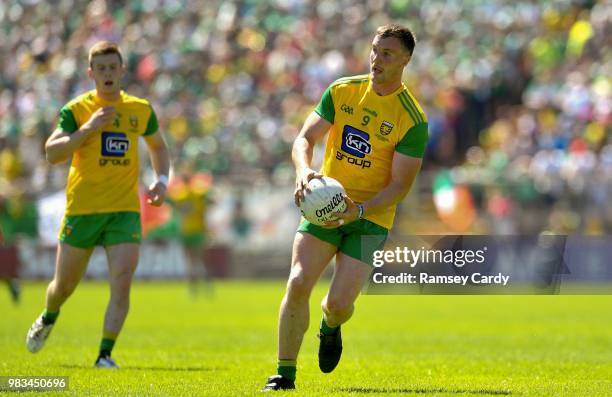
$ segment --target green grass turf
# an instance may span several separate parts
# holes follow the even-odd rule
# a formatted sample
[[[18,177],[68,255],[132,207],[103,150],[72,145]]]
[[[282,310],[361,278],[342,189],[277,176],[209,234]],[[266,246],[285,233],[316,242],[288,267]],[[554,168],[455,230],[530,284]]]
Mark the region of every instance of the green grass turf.
[[[360,296],[353,319],[343,327],[345,350],[340,366],[330,375],[318,371],[316,356],[317,343],[316,334],[320,317],[319,303],[325,292],[324,282],[313,292],[310,328],[305,337],[298,365],[297,396],[375,395],[462,396],[612,396],[612,296]],[[277,312],[285,282],[218,282],[212,299],[203,295],[191,300],[184,283],[136,283],[133,288],[131,312],[113,355],[122,368],[118,371],[93,369],[92,365],[97,353],[108,289],[104,283],[83,283],[65,306],[45,348],[35,356],[27,352],[24,343],[26,331],[43,307],[45,285],[25,283],[21,305],[13,307],[4,286],[0,284],[0,375],[49,375],[70,377],[70,390],[55,395],[168,396],[214,396],[257,395],[266,378],[275,372]],[[37,396],[54,394],[29,393]]]

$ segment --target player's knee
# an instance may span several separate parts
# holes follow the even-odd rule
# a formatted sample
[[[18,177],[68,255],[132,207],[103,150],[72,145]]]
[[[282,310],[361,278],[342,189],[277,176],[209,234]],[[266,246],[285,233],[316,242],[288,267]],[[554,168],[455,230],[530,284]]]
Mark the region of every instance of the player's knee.
[[[116,283],[111,286],[111,300],[123,304],[129,304],[130,296],[130,283]]]
[[[126,277],[124,278],[118,278],[111,280],[111,288],[112,290],[116,290],[118,292],[129,292],[129,291],[131,287],[131,281],[132,283],[131,277]]]
[[[113,276],[110,281],[112,291],[116,291],[118,293],[125,292],[129,293],[132,281],[132,273],[127,271]]]
[[[349,301],[349,300],[337,297],[326,297],[322,302],[322,308],[324,312],[328,314],[335,315],[344,314],[353,310],[353,302]]]
[[[130,305],[130,297],[129,293],[112,291],[111,294],[110,299],[110,303],[112,306],[126,310],[128,310]]]
[[[292,272],[289,278],[287,289],[287,295],[289,299],[306,299],[309,297],[310,293],[312,287],[304,275],[300,272]]]

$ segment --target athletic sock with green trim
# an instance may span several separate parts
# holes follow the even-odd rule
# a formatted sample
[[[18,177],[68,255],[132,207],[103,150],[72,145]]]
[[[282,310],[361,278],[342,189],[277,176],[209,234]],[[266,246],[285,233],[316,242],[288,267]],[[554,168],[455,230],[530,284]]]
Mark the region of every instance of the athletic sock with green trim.
[[[295,382],[296,376],[296,360],[280,360],[279,358],[278,362],[277,373],[285,378]]]
[[[101,341],[100,347],[100,351],[99,356],[110,356],[115,343],[115,339],[107,337],[103,337]]]
[[[50,312],[45,309],[42,315],[42,320],[43,324],[47,325],[54,324],[56,321],[59,315],[59,311],[55,312]]]
[[[322,318],[320,328],[320,332],[325,335],[331,335],[335,334],[338,328],[338,326],[334,327],[331,327],[327,325],[324,318]]]

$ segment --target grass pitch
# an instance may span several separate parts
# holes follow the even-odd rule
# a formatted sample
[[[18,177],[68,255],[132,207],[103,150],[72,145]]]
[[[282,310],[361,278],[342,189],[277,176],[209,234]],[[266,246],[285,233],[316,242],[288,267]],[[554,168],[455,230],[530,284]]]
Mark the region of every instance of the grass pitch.
[[[321,285],[313,292],[310,328],[305,337],[298,363],[297,396],[382,396],[401,395],[436,396],[612,396],[612,296],[360,296],[354,318],[343,327],[345,350],[338,368],[331,374],[320,374],[316,360],[317,343],[316,334],[320,317],[319,303],[327,285]],[[255,395],[275,369],[277,311],[285,283],[280,282],[218,282],[211,297],[203,293],[193,300],[188,293],[186,285],[178,283],[136,283],[133,288],[131,312],[112,355],[121,367],[119,371],[93,369],[101,333],[103,313],[108,296],[108,286],[103,283],[83,283],[65,306],[45,348],[35,356],[27,352],[24,341],[26,332],[43,307],[45,283],[24,284],[21,305],[14,306],[0,283],[0,375],[35,376],[69,376],[69,391],[36,393],[30,395],[89,396],[218,396]]]

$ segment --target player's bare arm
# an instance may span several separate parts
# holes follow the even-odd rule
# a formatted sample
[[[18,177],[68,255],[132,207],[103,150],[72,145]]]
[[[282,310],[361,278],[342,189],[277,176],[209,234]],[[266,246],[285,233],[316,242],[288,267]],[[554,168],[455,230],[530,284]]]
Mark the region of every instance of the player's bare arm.
[[[45,144],[46,157],[48,162],[52,164],[57,164],[66,161],[70,159],[75,150],[79,148],[86,138],[106,125],[110,124],[114,119],[116,115],[115,107],[108,106],[99,109],[93,113],[89,120],[85,123],[75,132],[70,134],[57,128],[48,139]]]
[[[157,181],[150,185],[147,191],[148,203],[154,206],[160,206],[163,204],[165,197],[167,185],[167,180],[169,172],[169,155],[167,146],[162,134],[159,132],[144,137],[150,154],[150,158],[157,177]]]
[[[292,157],[296,172],[296,188],[294,194],[294,200],[297,207],[304,197],[304,190],[307,189],[308,181],[314,178],[319,178],[323,176],[311,168],[314,145],[323,138],[331,125],[328,121],[321,117],[316,112],[312,112],[306,120],[299,134],[294,142],[292,152]]]
[[[363,203],[363,210],[362,217],[369,213],[374,213],[382,209],[398,204],[406,195],[409,191],[421,167],[422,159],[405,155],[395,151],[392,163],[391,178],[389,184],[381,191],[369,200]],[[329,222],[328,226],[336,227],[346,223],[354,221],[359,218],[359,211],[358,207],[350,198],[346,197],[347,207],[346,212],[334,214],[339,218],[339,221]]]

